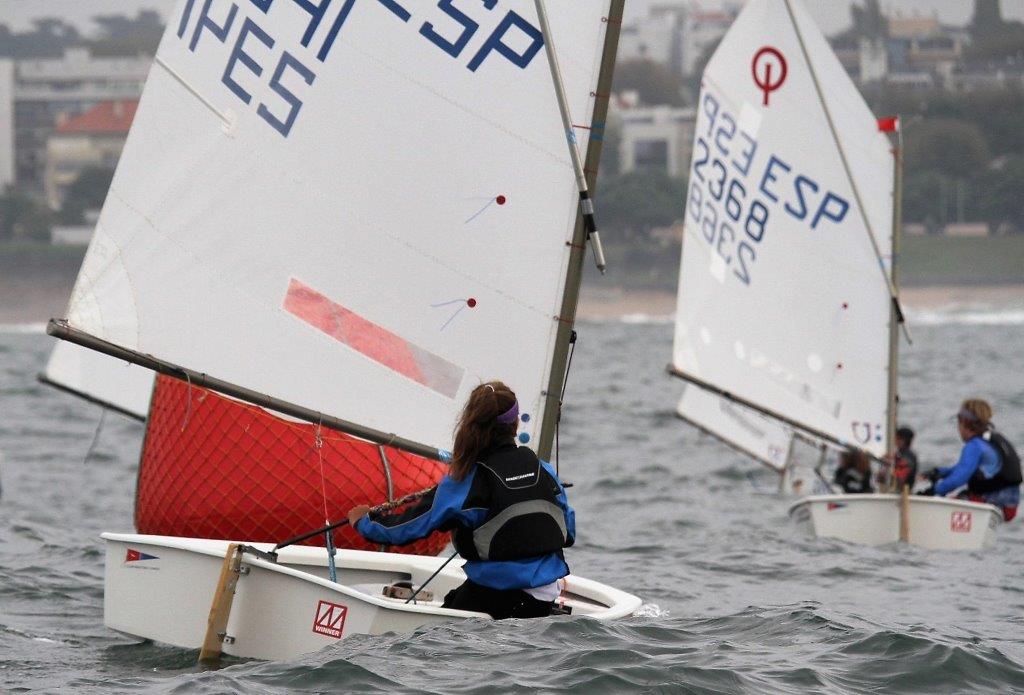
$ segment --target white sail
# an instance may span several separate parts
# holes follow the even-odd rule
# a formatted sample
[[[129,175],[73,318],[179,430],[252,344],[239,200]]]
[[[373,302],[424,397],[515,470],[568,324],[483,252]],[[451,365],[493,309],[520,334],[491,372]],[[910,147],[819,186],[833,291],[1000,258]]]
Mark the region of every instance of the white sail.
[[[792,430],[769,418],[743,406],[710,393],[696,386],[687,385],[677,407],[678,416],[698,428],[721,439],[740,451],[777,470],[783,470],[787,464],[793,436]]]
[[[179,0],[158,54],[69,308],[69,326],[110,342],[296,404],[434,446],[448,447],[458,406],[481,379],[501,378],[519,393],[526,437],[535,436],[542,418],[578,197],[533,2],[429,3],[398,0],[304,4],[279,0]],[[548,12],[575,123],[591,124],[609,0],[549,3]]]
[[[889,142],[812,19],[797,0],[751,0],[739,16],[707,66],[701,91],[687,205],[673,362],[677,370],[806,427],[880,455],[884,453],[887,403],[893,165]]]
[[[73,344],[59,340],[54,347],[41,378],[45,382],[56,387],[138,419],[145,419],[148,413],[154,378],[153,372]]]

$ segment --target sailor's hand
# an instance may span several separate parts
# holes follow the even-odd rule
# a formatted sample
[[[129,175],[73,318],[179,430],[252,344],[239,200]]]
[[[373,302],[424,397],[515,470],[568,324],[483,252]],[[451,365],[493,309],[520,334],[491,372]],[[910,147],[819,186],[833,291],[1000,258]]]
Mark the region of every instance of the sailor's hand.
[[[353,526],[364,516],[370,511],[370,507],[366,505],[357,505],[348,512],[348,517],[349,523]]]
[[[928,480],[934,484],[936,482],[941,478],[940,474],[937,468],[933,469],[923,476]]]
[[[921,496],[935,496],[935,492],[934,485],[927,487],[927,489],[917,492],[916,495]]]

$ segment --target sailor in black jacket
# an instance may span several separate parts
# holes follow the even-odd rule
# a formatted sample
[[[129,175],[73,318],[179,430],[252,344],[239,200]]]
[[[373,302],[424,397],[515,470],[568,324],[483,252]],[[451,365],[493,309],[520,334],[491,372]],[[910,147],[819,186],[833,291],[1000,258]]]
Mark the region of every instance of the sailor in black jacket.
[[[465,560],[466,582],[446,596],[445,607],[486,612],[496,618],[548,616],[560,591],[562,578],[570,573],[561,551],[575,542],[575,519],[564,490],[553,468],[528,449],[514,444],[519,415],[515,394],[500,381],[481,385],[472,391],[457,428],[450,470],[434,492],[401,514],[370,518],[365,507],[356,507],[348,513],[355,529],[370,541],[401,546],[419,539],[438,529],[454,531],[452,543]]]

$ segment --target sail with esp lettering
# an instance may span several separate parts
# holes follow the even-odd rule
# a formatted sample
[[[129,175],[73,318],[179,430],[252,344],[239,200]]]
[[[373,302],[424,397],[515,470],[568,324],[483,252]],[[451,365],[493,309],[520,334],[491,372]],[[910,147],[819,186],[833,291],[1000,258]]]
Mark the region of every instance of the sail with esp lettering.
[[[703,74],[687,198],[672,371],[690,382],[679,406],[679,414],[772,466],[782,465],[774,454],[786,448],[793,429],[839,444],[849,444],[881,457],[885,452],[890,402],[889,345],[894,297],[891,279],[894,171],[890,142],[805,8],[798,0],[750,0],[724,38]]]
[[[304,3],[282,0],[178,0],[69,305],[67,326],[111,345],[175,364],[272,397],[442,449],[449,447],[456,415],[467,394],[480,380],[502,378],[519,394],[522,409],[521,442],[535,441],[549,401],[548,391],[579,201],[534,2],[471,3],[388,1]],[[549,3],[550,20],[573,122],[592,125],[605,42],[610,0]]]

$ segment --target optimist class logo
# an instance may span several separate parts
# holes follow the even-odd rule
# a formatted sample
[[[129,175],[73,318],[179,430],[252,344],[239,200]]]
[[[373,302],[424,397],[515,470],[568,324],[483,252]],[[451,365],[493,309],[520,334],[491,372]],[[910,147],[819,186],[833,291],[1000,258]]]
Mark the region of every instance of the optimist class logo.
[[[847,506],[845,503],[829,502],[827,504],[827,511],[831,511],[839,509],[843,509]]]
[[[341,638],[347,613],[347,607],[342,605],[320,600],[317,606],[312,631],[317,633],[336,638]]]
[[[159,559],[159,557],[144,553],[143,552],[133,549],[128,548],[126,552],[125,563],[128,563],[147,560],[152,560]]]
[[[788,71],[787,61],[779,50],[770,46],[764,46],[755,53],[752,63],[752,74],[754,83],[760,88],[763,94],[763,103],[765,107],[769,106],[769,97],[770,93],[780,88],[786,79]]]

